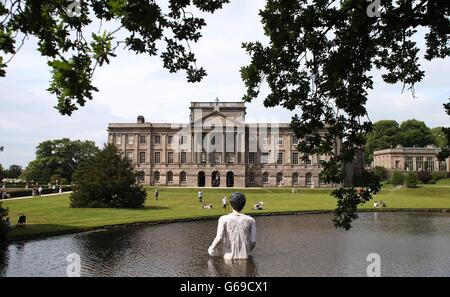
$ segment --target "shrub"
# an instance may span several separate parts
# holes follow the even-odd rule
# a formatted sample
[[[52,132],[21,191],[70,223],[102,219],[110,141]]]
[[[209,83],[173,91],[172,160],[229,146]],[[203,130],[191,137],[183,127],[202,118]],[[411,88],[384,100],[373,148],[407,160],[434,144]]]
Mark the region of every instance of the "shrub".
[[[428,181],[428,184],[435,184],[436,182],[436,180],[432,179]]]
[[[436,181],[441,180],[439,179],[443,179],[447,177],[447,172],[432,172],[431,175],[432,179]]]
[[[8,209],[3,208],[0,202],[0,248],[1,248],[6,244],[7,232],[8,232],[5,220],[8,214]],[[0,253],[2,252],[1,250]]]
[[[431,174],[427,171],[421,171],[417,172],[417,177],[421,182],[425,184],[429,183],[429,182],[432,178]]]
[[[74,191],[71,196],[71,207],[92,207],[137,208],[143,207],[146,196],[146,191],[140,186],[136,185],[136,180],[137,176],[128,158],[121,156],[114,145],[109,144],[96,154],[78,167],[73,176],[74,184]]]
[[[392,176],[391,177],[390,183],[394,185],[402,185],[404,180],[404,175],[400,172],[393,172]]]
[[[388,171],[385,167],[379,166],[377,166],[373,168],[373,173],[378,177],[380,181],[386,181],[388,178]]]
[[[418,183],[418,179],[415,173],[409,173],[405,178],[404,182],[407,188],[416,188]]]

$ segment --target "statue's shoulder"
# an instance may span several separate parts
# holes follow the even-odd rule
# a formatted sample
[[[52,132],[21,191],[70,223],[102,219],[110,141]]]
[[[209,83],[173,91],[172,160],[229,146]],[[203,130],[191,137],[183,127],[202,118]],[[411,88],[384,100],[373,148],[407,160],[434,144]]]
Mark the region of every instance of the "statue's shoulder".
[[[230,214],[226,214],[228,215],[223,215],[220,217],[219,218],[219,222],[225,222],[229,220],[230,216]]]

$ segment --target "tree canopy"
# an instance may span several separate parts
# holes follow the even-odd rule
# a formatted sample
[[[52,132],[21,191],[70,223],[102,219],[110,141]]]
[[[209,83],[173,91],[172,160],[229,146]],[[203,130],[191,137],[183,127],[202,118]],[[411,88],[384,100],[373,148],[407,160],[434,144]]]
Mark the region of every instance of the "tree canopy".
[[[4,177],[9,178],[15,179],[20,177],[23,171],[22,166],[13,164],[14,165],[10,165],[8,169],[4,170]]]
[[[368,91],[373,88],[373,69],[383,69],[382,79],[388,84],[401,83],[414,94],[414,87],[425,75],[419,64],[419,48],[415,41],[418,27],[426,28],[424,58],[428,60],[447,57],[450,53],[448,38],[450,23],[448,18],[450,2],[443,0],[381,0],[379,8],[365,0],[349,0],[345,1],[323,0],[305,1],[267,0],[265,8],[260,13],[265,33],[269,39],[269,45],[264,45],[258,41],[242,44],[251,58],[251,63],[240,70],[247,90],[243,100],[250,101],[259,96],[261,83],[266,82],[270,91],[264,99],[264,106],[269,107],[280,105],[289,110],[301,110],[299,114],[293,117],[291,127],[301,141],[298,148],[307,156],[313,154],[328,154],[331,160],[325,163],[322,177],[325,181],[339,183],[344,179],[343,164],[353,161],[360,148],[365,144],[365,135],[373,129],[366,108]],[[366,184],[362,195],[353,188],[335,190],[333,194],[338,200],[335,225],[347,229],[351,227],[350,223],[356,216],[356,206],[370,199],[379,189],[379,183]],[[335,139],[341,139],[340,150],[335,149]],[[318,132],[327,128],[328,134],[324,137]]]
[[[442,147],[438,157],[441,161],[446,159],[446,158],[450,157],[450,127],[443,127],[441,130],[444,135],[446,144]],[[444,108],[446,111],[447,115],[449,115],[450,117],[450,102],[449,103],[443,104]],[[449,100],[450,101],[450,97]]]
[[[83,162],[98,151],[98,149],[93,141],[83,141],[77,140],[73,141],[67,138],[56,140],[48,140],[41,143],[37,146],[36,153],[36,158],[34,161],[30,162],[25,171],[25,176],[28,181],[33,181],[41,183],[47,183],[51,180],[53,176],[58,176],[70,182],[72,180],[72,176],[79,164]]]
[[[435,142],[438,147],[445,147],[448,145],[448,141],[445,134],[443,128],[445,127],[435,127],[431,129],[431,133],[432,133],[435,139]]]
[[[371,132],[367,136],[365,149],[366,151],[366,160],[371,163],[374,151],[388,148],[392,148],[398,145],[401,145],[405,147],[425,147],[428,145],[435,145],[441,147],[444,145],[441,127],[430,129],[423,121],[419,121],[414,119],[410,119],[401,123],[400,126],[395,120],[384,120],[373,123],[373,127]]]
[[[198,41],[201,36],[201,30],[206,24],[204,19],[194,15],[190,10],[213,13],[230,0],[170,0],[166,10],[160,3],[164,1],[132,0],[93,0],[89,1],[73,0],[26,0],[22,1],[0,1],[0,54],[0,76],[6,76],[6,67],[13,56],[17,53],[29,36],[38,38],[38,49],[41,55],[47,59],[52,73],[52,78],[48,91],[56,96],[58,100],[56,108],[63,115],[70,115],[89,100],[93,99],[93,93],[99,90],[91,84],[95,68],[109,62],[115,55],[116,49],[121,46],[137,54],[146,54],[150,56],[160,55],[164,65],[170,72],[186,71],[188,82],[198,82],[207,74],[204,68],[196,66],[196,59],[190,48],[190,43]],[[106,23],[116,25],[113,29],[106,29]],[[91,26],[98,23],[98,28],[92,31]],[[120,40],[119,36],[127,36]]]
[[[71,207],[102,207],[125,208],[143,208],[147,193],[143,187],[136,184],[139,174],[135,172],[133,166],[125,156],[120,155],[116,146],[112,144],[108,144],[101,150],[81,164],[74,174],[74,191],[71,197]]]
[[[395,147],[398,143],[399,124],[394,120],[383,120],[374,123],[372,130],[367,136],[365,149],[366,153],[366,160],[372,160],[374,151],[388,148]]]
[[[411,147],[415,146],[420,147],[424,147],[430,144],[436,144],[436,139],[431,130],[423,121],[420,121],[413,119],[405,121],[401,124],[398,137],[399,137],[398,142],[402,145],[406,147]]]

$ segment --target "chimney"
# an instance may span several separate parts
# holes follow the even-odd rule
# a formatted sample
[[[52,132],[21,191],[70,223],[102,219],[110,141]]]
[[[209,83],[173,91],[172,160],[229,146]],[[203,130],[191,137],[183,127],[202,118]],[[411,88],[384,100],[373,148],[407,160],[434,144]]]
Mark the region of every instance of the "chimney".
[[[138,116],[137,119],[137,123],[140,124],[144,124],[145,122],[145,118],[142,116]]]

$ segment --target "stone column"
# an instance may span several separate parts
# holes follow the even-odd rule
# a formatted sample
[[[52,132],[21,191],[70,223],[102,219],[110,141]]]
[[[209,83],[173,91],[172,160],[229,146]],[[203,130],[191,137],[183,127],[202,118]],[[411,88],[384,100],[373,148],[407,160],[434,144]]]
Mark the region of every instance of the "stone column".
[[[167,138],[166,133],[162,133],[161,136],[161,145],[162,149],[161,154],[161,164],[163,164],[167,165],[166,161],[167,159]]]
[[[134,155],[133,160],[134,158],[134,163],[138,166],[140,166],[139,153],[139,133],[134,133],[136,134],[132,137],[136,138],[134,140]]]
[[[212,172],[210,171],[204,171],[205,173],[205,187],[212,187]]]

